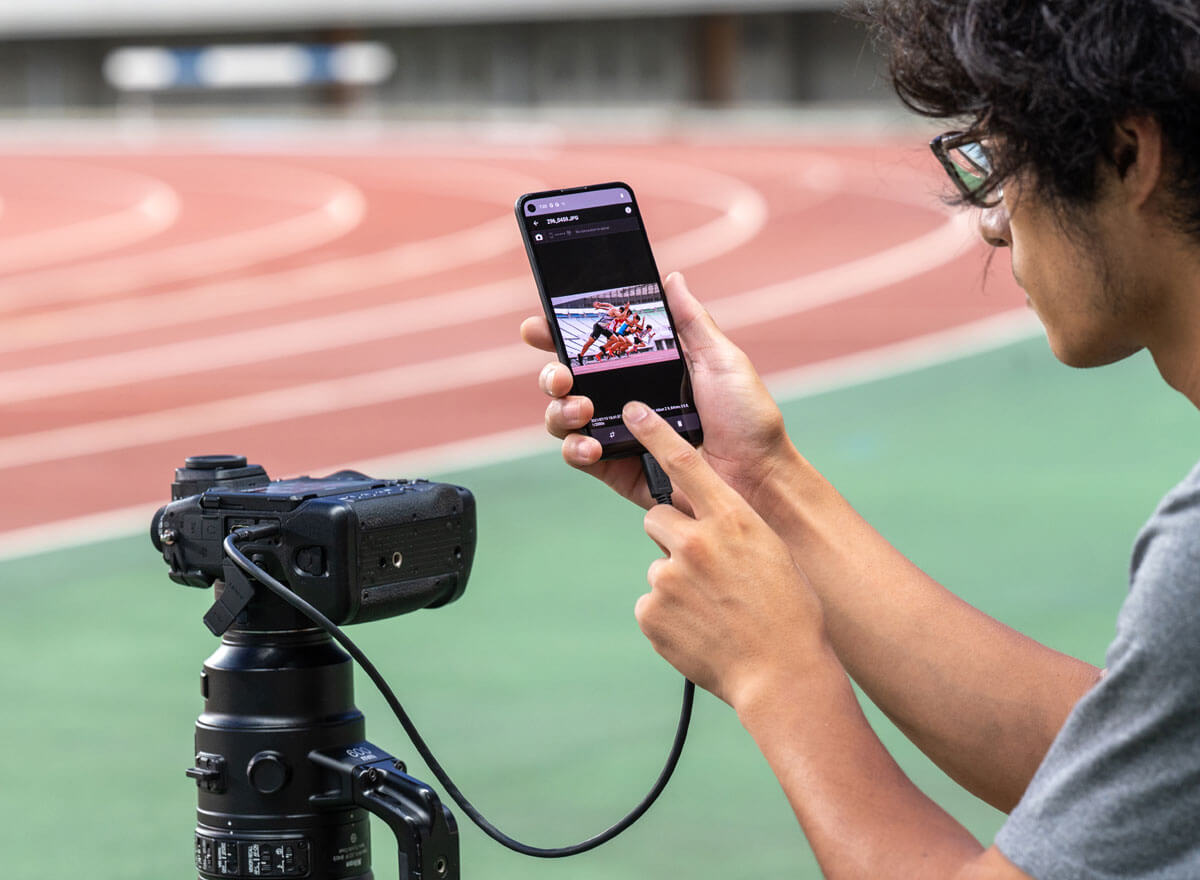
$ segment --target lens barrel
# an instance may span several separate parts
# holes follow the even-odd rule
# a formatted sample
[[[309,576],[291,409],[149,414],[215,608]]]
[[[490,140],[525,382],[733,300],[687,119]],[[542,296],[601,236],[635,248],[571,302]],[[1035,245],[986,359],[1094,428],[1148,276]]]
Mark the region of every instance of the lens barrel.
[[[251,633],[230,631],[204,666],[201,679],[204,709],[195,726],[196,763],[188,772],[198,787],[197,826],[195,836],[196,869],[203,880],[272,877],[312,880],[372,880],[368,812],[356,807],[316,808],[309,799],[336,786],[309,757],[311,751],[352,745],[365,739],[364,715],[353,704],[352,660],[325,634],[312,632]]]

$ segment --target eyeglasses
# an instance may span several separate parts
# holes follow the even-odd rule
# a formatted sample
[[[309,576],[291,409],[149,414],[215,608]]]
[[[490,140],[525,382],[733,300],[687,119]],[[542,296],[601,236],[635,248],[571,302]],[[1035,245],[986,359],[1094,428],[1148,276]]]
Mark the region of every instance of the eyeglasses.
[[[930,147],[965,200],[973,204],[981,204],[980,193],[984,191],[994,170],[993,162],[988,151],[975,135],[954,131],[937,136],[930,143]],[[994,196],[999,197],[1000,193],[998,189]]]

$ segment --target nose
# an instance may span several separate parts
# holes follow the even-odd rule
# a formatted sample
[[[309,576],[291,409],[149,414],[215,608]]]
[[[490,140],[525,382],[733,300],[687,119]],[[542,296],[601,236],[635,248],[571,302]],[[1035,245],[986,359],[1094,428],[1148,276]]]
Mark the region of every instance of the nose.
[[[1002,203],[983,209],[979,219],[979,230],[982,237],[987,244],[993,247],[1010,247],[1012,243],[1010,224],[1010,218],[1007,207]]]

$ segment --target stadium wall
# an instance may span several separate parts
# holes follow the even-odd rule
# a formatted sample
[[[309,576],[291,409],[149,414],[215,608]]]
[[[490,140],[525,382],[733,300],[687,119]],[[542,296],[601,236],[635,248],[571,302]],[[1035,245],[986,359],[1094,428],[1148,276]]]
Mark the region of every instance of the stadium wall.
[[[161,113],[211,108],[223,112],[322,111],[356,105],[391,110],[578,105],[715,106],[778,106],[845,101],[879,103],[894,101],[878,74],[879,64],[861,29],[829,9],[773,12],[626,16],[430,24],[395,24],[345,29],[194,30],[125,36],[110,34],[50,38],[10,34],[0,47],[0,112],[49,114],[118,109],[131,102]],[[312,45],[365,39],[381,42],[395,54],[395,71],[378,86],[347,89],[314,84],[288,89],[166,89],[132,95],[114,88],[102,75],[105,57],[120,47],[143,46],[189,49],[218,44],[293,42]]]

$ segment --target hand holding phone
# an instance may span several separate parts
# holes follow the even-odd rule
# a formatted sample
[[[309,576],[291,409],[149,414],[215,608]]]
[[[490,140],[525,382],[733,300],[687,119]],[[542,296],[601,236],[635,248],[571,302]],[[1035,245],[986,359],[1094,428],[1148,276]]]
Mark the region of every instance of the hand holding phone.
[[[585,431],[601,443],[603,459],[645,452],[621,420],[621,409],[633,398],[645,402],[695,446],[702,440],[702,430],[692,395],[687,368],[680,352],[674,325],[633,191],[625,184],[618,182],[522,195],[516,202],[516,213],[559,359],[572,370],[575,392],[591,399],[595,413]]]

